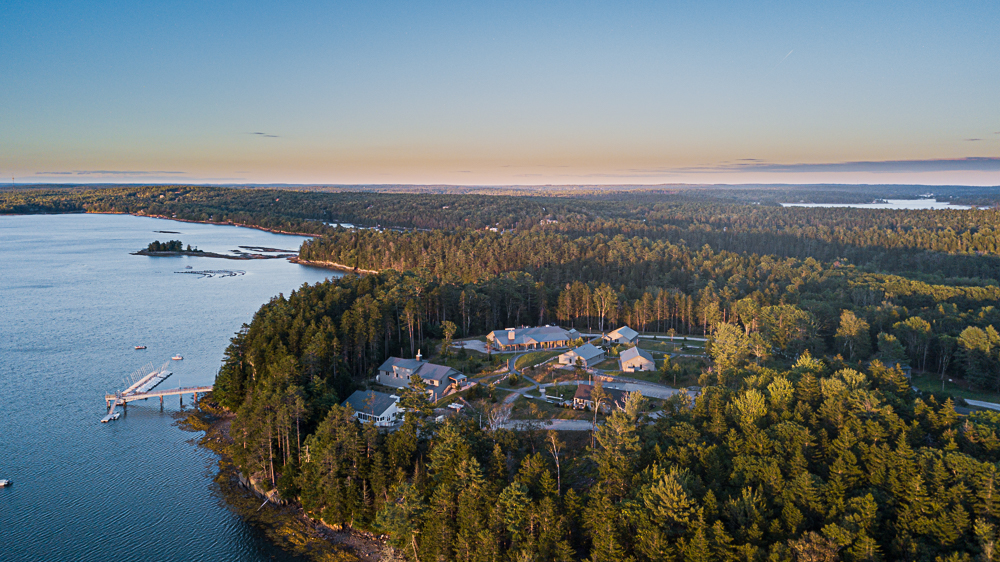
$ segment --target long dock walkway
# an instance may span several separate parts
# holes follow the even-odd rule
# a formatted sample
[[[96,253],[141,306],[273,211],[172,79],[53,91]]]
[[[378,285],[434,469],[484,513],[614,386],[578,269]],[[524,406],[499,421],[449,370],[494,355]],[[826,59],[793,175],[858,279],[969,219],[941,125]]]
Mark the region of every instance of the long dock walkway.
[[[109,406],[124,404],[128,402],[156,397],[160,397],[187,394],[193,394],[196,401],[198,394],[212,391],[214,385],[199,386],[170,389],[157,390],[146,392],[139,392],[126,395],[107,394],[105,398]]]
[[[131,383],[125,390],[105,395],[107,414],[101,420],[102,424],[116,419],[115,408],[120,405],[127,410],[127,403],[133,401],[159,397],[162,406],[164,396],[192,394],[196,402],[199,393],[212,392],[213,385],[185,387],[172,389],[152,390],[173,374],[167,368],[169,361],[158,369],[153,368],[151,363],[137,370],[124,380],[125,384]]]

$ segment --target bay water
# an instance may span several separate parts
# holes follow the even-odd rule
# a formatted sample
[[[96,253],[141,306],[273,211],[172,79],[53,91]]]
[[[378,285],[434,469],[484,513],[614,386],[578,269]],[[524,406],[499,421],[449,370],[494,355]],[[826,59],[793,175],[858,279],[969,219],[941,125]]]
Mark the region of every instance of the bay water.
[[[162,412],[158,400],[132,402],[121,419],[103,425],[104,394],[126,386],[122,379],[147,363],[167,366],[174,373],[158,389],[212,384],[229,340],[268,298],[339,274],[275,259],[242,261],[200,257],[153,257],[129,255],[153,241],[178,240],[209,252],[226,253],[244,246],[296,250],[304,238],[239,227],[189,223],[124,215],[59,215],[0,216],[0,478],[14,479],[14,486],[0,489],[0,561],[136,560],[195,561],[292,559],[226,508],[213,483],[218,457],[194,444],[198,435],[178,429],[174,418],[181,405],[177,396],[166,398]]]

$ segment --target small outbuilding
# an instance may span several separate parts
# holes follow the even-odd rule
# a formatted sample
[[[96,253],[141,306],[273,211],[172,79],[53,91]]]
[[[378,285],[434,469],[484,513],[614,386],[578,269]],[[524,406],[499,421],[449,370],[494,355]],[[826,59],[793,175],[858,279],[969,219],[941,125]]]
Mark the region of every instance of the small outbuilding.
[[[354,417],[364,423],[371,422],[378,427],[388,427],[394,424],[401,413],[398,403],[398,396],[375,391],[355,391],[342,405],[351,407],[354,411]]]
[[[620,352],[619,360],[620,370],[624,372],[651,371],[656,368],[654,359],[650,353],[637,347],[633,347]]]
[[[627,326],[623,326],[602,337],[606,342],[618,344],[637,344],[639,333]]]
[[[605,353],[602,349],[588,343],[560,355],[559,356],[559,363],[565,365],[576,365],[579,359],[584,367],[591,367],[599,363],[605,359]]]

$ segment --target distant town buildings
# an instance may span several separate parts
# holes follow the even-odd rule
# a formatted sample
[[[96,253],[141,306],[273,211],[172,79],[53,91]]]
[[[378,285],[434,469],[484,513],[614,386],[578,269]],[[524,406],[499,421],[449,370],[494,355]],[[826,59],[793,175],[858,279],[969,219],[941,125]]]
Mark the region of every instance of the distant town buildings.
[[[487,335],[487,340],[494,349],[501,351],[514,351],[568,347],[572,342],[580,337],[580,333],[574,329],[566,330],[557,326],[530,327],[510,328],[503,330],[494,330]]]

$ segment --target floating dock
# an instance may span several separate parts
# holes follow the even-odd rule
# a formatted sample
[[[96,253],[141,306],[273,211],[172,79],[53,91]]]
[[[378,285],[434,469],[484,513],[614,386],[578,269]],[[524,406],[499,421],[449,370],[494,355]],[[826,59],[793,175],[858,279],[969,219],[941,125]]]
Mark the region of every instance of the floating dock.
[[[168,369],[169,361],[157,370],[151,362],[132,373],[124,381],[128,386],[126,390],[105,395],[107,414],[101,419],[101,423],[107,423],[117,418],[115,411],[116,407],[120,405],[127,410],[127,402],[146,399],[159,396],[162,408],[163,396],[181,395],[181,402],[183,394],[192,394],[196,401],[199,395],[213,390],[213,385],[180,388],[163,390],[152,390],[173,374]]]

